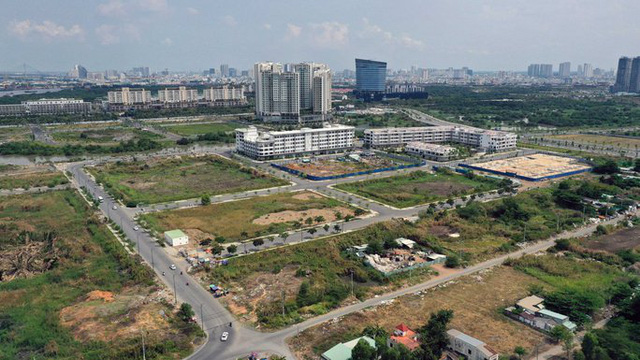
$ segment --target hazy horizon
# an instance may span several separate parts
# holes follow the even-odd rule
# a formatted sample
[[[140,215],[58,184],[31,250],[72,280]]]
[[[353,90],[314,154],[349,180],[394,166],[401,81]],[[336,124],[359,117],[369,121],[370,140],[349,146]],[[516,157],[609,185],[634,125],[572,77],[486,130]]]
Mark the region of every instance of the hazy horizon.
[[[366,2],[332,0],[312,3],[278,0],[266,2],[226,1],[209,2],[192,0],[108,0],[92,2],[76,0],[65,1],[64,5],[44,0],[28,0],[3,4],[0,19],[4,25],[0,30],[0,70],[19,71],[24,63],[41,71],[68,71],[77,62],[91,71],[149,66],[154,72],[166,68],[172,71],[197,71],[225,64],[243,71],[258,61],[294,62],[311,61],[327,63],[334,70],[353,69],[355,57],[386,61],[392,69],[416,67],[431,68],[468,67],[478,71],[514,70],[525,71],[529,63],[551,63],[556,71],[560,62],[570,61],[574,72],[579,64],[588,63],[607,70],[615,68],[619,56],[640,56],[637,40],[640,36],[640,24],[637,20],[640,3],[628,0],[612,1],[467,1],[410,1],[394,2],[374,0]]]

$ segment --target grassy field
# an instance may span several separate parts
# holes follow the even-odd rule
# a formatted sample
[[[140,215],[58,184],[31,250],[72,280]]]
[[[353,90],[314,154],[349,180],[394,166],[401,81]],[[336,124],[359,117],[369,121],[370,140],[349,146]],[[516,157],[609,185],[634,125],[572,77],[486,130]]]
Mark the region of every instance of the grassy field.
[[[300,192],[276,194],[235,201],[219,203],[193,208],[144,214],[140,217],[146,221],[151,228],[159,232],[175,229],[181,229],[187,231],[195,239],[212,238],[216,236],[223,236],[228,242],[267,234],[279,234],[283,231],[302,226],[309,226],[305,221],[311,217],[313,225],[320,225],[335,219],[335,212],[340,212],[342,216],[353,215],[355,209],[340,201],[305,191]],[[316,218],[321,215],[324,220]]]
[[[396,207],[403,208],[472,194],[497,189],[501,181],[484,177],[469,178],[462,175],[446,172],[428,173],[424,171],[416,171],[408,174],[342,184],[337,185],[336,188],[378,201]]]
[[[0,206],[0,226],[3,234],[0,250],[1,279],[0,284],[0,359],[49,359],[53,358],[76,359],[113,359],[138,357],[141,322],[149,332],[147,340],[147,357],[159,359],[182,357],[192,351],[191,341],[197,332],[175,318],[172,307],[152,298],[158,294],[151,271],[128,254],[76,193],[69,190],[32,195],[25,195],[5,197]],[[168,315],[164,318],[158,314],[162,310]],[[115,301],[102,300],[114,296]],[[123,301],[134,297],[137,301]],[[75,314],[68,318],[62,314]],[[93,298],[97,293],[104,297]]]
[[[114,163],[95,168],[88,169],[115,197],[121,199],[126,203],[141,203],[150,204],[199,197],[204,194],[214,195],[273,187],[287,184],[283,180],[277,179],[218,156],[204,156],[202,157],[184,157],[146,161],[142,162]]]
[[[558,135],[548,136],[548,138],[559,140],[564,140],[570,142],[581,143],[585,144],[585,143],[601,145],[609,145],[624,148],[634,149],[640,145],[640,138],[620,137],[602,135],[588,134],[569,134],[567,135]]]
[[[116,127],[108,127],[100,129],[90,129],[79,131],[59,131],[51,133],[53,139],[57,142],[64,144],[99,145],[116,145],[124,141],[144,139],[154,140],[158,141],[164,138],[160,135],[132,128]]]
[[[0,128],[0,143],[4,142],[21,141],[27,141],[31,139],[31,132],[29,128],[25,127],[10,127],[6,128]]]
[[[245,126],[239,123],[230,122],[228,123],[212,123],[190,124],[186,124],[182,125],[176,124],[167,126],[163,126],[164,129],[172,133],[183,136],[190,136],[203,134],[210,133],[229,132],[233,132],[237,128]]]
[[[42,186],[52,187],[59,185],[68,183],[67,178],[61,172],[55,171],[38,171],[31,173],[26,172],[12,173],[7,174],[0,171],[0,189],[12,189],[21,188],[26,189],[34,187],[44,187]]]

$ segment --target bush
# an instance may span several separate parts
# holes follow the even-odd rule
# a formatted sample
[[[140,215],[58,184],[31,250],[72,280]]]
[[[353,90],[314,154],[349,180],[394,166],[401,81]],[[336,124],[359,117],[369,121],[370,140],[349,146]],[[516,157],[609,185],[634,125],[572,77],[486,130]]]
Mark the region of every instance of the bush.
[[[456,255],[450,255],[452,256],[448,256],[445,262],[445,266],[449,268],[456,268],[460,266],[461,264],[460,258]]]

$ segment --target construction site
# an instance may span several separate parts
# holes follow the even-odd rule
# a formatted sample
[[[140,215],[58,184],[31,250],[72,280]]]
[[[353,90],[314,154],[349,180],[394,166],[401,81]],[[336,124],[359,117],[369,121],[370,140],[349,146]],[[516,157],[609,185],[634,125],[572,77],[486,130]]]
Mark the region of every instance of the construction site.
[[[528,181],[540,181],[573,175],[586,172],[591,171],[592,167],[584,161],[568,157],[539,153],[535,154],[504,159],[475,164],[471,165],[467,164],[460,164],[460,166],[484,172],[512,177]]]

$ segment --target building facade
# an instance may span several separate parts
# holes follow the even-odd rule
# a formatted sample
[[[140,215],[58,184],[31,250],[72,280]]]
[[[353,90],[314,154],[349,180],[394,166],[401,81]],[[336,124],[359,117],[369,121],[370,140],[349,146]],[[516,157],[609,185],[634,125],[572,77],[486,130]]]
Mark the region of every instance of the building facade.
[[[632,61],[631,69],[630,74],[629,88],[629,92],[638,93],[640,93],[640,57],[635,57]]]
[[[355,59],[356,71],[356,89],[361,92],[384,92],[385,90],[387,66],[386,62],[361,59]]]
[[[447,333],[449,340],[449,348],[457,353],[465,356],[465,359],[472,360],[498,360],[499,354],[485,343],[459,331],[451,328]]]
[[[475,147],[491,152],[497,152],[515,149],[517,141],[517,135],[513,133],[481,129],[470,127],[444,126],[434,126],[430,127],[383,128],[364,130],[364,145],[371,147],[403,146],[411,142],[436,143],[449,142],[458,143]]]
[[[569,62],[564,62],[559,65],[559,67],[558,76],[562,78],[566,78],[570,77],[570,71],[571,73],[570,67],[571,69],[571,63]]]
[[[245,101],[246,99],[244,92],[244,87],[241,85],[222,85],[220,86],[212,87],[208,89],[203,89],[203,97],[205,101]]]
[[[281,63],[258,63],[254,65],[256,108],[256,116],[265,121],[290,123],[319,122],[328,120],[331,109],[331,75],[330,70],[326,65],[313,63],[289,64],[283,67]],[[303,112],[314,114],[302,116]]]
[[[127,87],[123,87],[118,91],[108,91],[108,103],[116,105],[130,105],[149,104],[152,100],[150,91],[143,89],[131,89]]]
[[[612,91],[616,92],[630,92],[631,77],[632,63],[632,59],[628,57],[622,57],[619,59],[615,84]]]
[[[92,108],[91,103],[76,99],[58,98],[60,99],[43,99],[32,101],[25,101],[19,104],[0,105],[0,116],[42,115],[65,114],[86,114],[91,112]]]
[[[298,130],[286,131],[279,131],[259,132],[256,127],[251,126],[247,128],[236,129],[236,150],[241,153],[255,159],[266,159],[303,154],[319,154],[333,152],[352,148],[355,135],[355,128],[350,126],[335,124],[333,125],[327,125],[321,128],[303,128]]]
[[[430,143],[420,142],[411,142],[406,144],[405,150],[408,154],[420,157],[426,159],[434,160],[439,161],[447,161],[454,157],[457,152],[456,148],[450,146]]]
[[[189,89],[181,85],[178,89],[170,89],[166,88],[158,91],[158,101],[165,103],[176,103],[195,102],[199,100],[198,93],[197,89]]]

